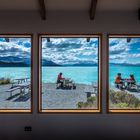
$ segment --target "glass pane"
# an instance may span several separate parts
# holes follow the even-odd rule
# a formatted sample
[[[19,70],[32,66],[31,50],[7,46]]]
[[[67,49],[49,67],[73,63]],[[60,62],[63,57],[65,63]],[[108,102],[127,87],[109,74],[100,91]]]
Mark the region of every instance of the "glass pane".
[[[98,58],[99,38],[97,37],[90,38],[70,37],[49,37],[51,38],[45,37],[41,37],[42,55],[42,82],[41,86],[42,91],[41,98],[41,109],[44,110],[70,110],[68,109],[77,110],[88,109],[97,110],[99,106],[98,105]]]
[[[31,82],[30,84],[31,78],[31,38],[30,36],[26,37],[26,36],[21,37],[17,36],[12,37],[12,35],[8,36],[9,35],[5,36],[0,36],[0,109],[1,111],[8,110],[14,111],[19,110],[27,111],[31,109]]]
[[[109,40],[109,109],[112,110],[118,109],[119,110],[128,110],[132,109],[132,111],[140,109],[140,37],[125,37],[121,36],[123,37],[110,37]]]

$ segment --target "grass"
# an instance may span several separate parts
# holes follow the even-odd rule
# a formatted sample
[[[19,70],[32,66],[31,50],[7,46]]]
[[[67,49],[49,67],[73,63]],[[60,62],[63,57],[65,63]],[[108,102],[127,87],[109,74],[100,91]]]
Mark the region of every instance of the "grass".
[[[87,102],[78,102],[77,106],[79,110],[80,109],[86,109],[95,108],[97,105],[97,97],[96,96],[92,96],[87,98]]]
[[[0,85],[8,84],[11,83],[11,79],[9,78],[0,78]]]
[[[111,108],[115,108],[119,109],[117,108],[124,109],[133,109],[133,108],[135,109],[140,108],[140,99],[139,99],[133,95],[128,93],[124,91],[115,91],[111,89],[110,92],[110,102]]]

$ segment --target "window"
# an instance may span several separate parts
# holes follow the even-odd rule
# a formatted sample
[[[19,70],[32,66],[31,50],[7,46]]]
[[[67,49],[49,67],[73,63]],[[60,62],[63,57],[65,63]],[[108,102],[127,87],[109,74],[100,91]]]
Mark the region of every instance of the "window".
[[[109,35],[108,42],[109,40],[109,62],[108,69],[109,67],[109,72],[108,79],[109,77],[108,84],[109,82],[108,104],[109,112],[140,112],[140,35]]]
[[[32,41],[31,35],[0,35],[0,112],[31,112],[31,79],[32,74],[31,67],[31,51]]]
[[[40,52],[40,59],[39,64],[40,69],[39,70],[40,74],[39,81],[40,79],[39,85],[40,89],[39,100],[39,111],[42,112],[100,112],[100,85],[101,87],[100,80],[100,54],[101,42],[100,44],[101,39],[100,35],[39,35]]]

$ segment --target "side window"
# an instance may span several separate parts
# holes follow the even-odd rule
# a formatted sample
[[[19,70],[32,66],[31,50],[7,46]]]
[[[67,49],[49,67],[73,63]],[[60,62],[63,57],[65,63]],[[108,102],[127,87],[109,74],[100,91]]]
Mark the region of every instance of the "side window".
[[[135,36],[131,35],[123,36],[124,35],[117,36],[113,35],[109,35],[108,42],[109,40],[109,63],[108,67],[109,71],[108,77],[109,81],[108,80],[109,85],[108,100],[109,105],[108,103],[109,112],[140,112],[140,36]]]
[[[31,49],[32,43],[31,45],[32,40],[31,35],[0,35],[0,112],[31,112],[31,77],[32,73],[31,68]]]

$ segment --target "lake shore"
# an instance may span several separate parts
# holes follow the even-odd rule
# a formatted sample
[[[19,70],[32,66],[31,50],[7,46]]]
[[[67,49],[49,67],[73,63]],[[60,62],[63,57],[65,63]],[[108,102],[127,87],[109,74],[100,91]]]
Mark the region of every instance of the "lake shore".
[[[96,91],[94,92],[92,85],[80,84],[76,84],[76,89],[56,89],[56,84],[52,83],[43,83],[42,86],[42,109],[77,109],[77,106],[78,102],[86,102],[88,94],[91,93],[95,96],[95,92],[98,92]],[[29,109],[30,107],[31,99],[30,94],[27,93],[22,97],[21,98],[18,90],[13,92],[13,96],[11,98],[9,93],[5,91],[11,87],[11,84],[6,84],[8,85],[0,85],[0,109]]]
[[[89,92],[93,92],[93,88],[92,85],[80,84],[76,84],[76,89],[70,89],[72,90],[64,89],[56,89],[56,84],[50,83],[46,83],[48,84],[43,84],[42,99],[42,109],[77,109],[77,106],[78,102],[86,102],[87,100],[87,93]]]
[[[5,85],[0,85],[0,109],[30,109],[31,99],[30,97],[32,96],[30,94],[26,92],[24,96],[20,96],[20,91],[19,89],[14,91],[12,94],[12,95],[11,97],[9,92],[6,92],[6,90],[10,89],[12,85],[13,84],[7,84]]]

